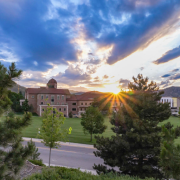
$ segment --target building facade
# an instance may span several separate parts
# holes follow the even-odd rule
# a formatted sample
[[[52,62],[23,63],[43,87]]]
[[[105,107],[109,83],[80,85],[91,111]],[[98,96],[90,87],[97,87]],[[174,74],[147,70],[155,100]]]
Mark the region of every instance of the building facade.
[[[171,112],[172,114],[177,115],[178,115],[179,110],[180,106],[180,98],[178,97],[162,97],[160,101],[162,103],[169,103],[170,104]]]
[[[57,89],[57,81],[54,79],[52,79],[48,82],[46,87],[34,88],[27,88],[25,94],[25,98],[28,99],[29,105],[33,106],[33,112],[36,112],[41,117],[43,112],[47,107],[48,102],[52,107],[63,113],[65,117],[68,117],[70,112],[75,116],[79,116],[80,118],[81,113],[84,113],[87,108],[91,105],[95,98],[100,98],[105,95],[105,94],[97,92],[97,93],[93,92],[89,92],[79,95],[71,95],[68,89]],[[118,101],[117,101],[113,99],[112,108],[115,111],[118,106]],[[112,101],[112,98],[108,100]]]

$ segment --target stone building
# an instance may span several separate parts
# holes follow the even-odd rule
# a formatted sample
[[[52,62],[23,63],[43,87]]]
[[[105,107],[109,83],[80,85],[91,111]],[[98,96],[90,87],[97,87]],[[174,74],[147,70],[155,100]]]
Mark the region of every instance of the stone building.
[[[70,112],[74,115],[79,116],[91,105],[95,98],[99,98],[106,95],[102,93],[91,91],[92,92],[87,92],[81,95],[71,95],[68,89],[58,89],[57,86],[57,81],[54,79],[52,79],[48,82],[46,87],[34,88],[27,88],[25,94],[25,98],[27,98],[30,106],[31,104],[33,107],[33,111],[37,113],[40,117],[41,116],[48,103],[59,111],[63,113],[65,117],[68,117]],[[113,110],[116,110],[118,104],[113,98],[113,101],[112,106]],[[109,101],[112,101],[112,99],[109,99]]]

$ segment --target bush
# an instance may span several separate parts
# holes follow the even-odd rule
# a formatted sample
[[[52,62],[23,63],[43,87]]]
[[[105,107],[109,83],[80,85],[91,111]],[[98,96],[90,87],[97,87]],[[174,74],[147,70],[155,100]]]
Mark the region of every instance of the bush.
[[[45,166],[40,158],[40,160],[35,160],[29,159],[28,161],[35,165],[44,166]]]
[[[41,174],[35,174],[25,179],[26,180],[40,180],[38,179],[45,180],[50,180],[48,179],[55,180],[113,180],[140,180],[140,178],[136,177],[131,177],[127,175],[125,177],[124,175],[120,176],[119,176],[115,174],[111,173],[104,175],[92,175],[91,173],[83,172],[79,171],[81,170],[75,169],[70,168],[70,169],[63,167],[52,167],[50,168],[43,168],[43,170]],[[152,178],[147,178],[144,180],[155,180]]]
[[[69,118],[72,118],[73,116],[72,112],[69,112]]]

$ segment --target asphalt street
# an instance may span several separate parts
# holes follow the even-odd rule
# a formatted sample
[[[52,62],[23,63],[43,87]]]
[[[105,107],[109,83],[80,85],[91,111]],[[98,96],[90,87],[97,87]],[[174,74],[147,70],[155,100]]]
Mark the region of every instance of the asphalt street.
[[[79,168],[85,170],[94,170],[92,166],[95,164],[103,164],[103,160],[97,157],[96,158],[92,151],[95,151],[95,148],[93,146],[89,145],[84,145],[72,143],[63,143],[60,148],[56,149],[52,149],[51,154],[51,164],[60,166],[64,166],[74,168]],[[40,153],[40,157],[43,161],[43,163],[48,164],[49,160],[49,147],[44,146],[39,140],[39,142],[35,140],[34,139],[37,148]],[[26,145],[28,140],[26,140],[22,143],[25,145]]]

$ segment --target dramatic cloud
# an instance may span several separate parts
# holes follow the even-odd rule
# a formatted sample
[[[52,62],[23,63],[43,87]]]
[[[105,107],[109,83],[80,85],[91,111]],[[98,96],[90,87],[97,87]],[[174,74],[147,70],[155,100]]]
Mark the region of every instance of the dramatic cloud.
[[[153,62],[153,63],[158,65],[159,64],[165,63],[170,61],[176,58],[180,57],[180,46],[178,47],[168,51],[164,54],[163,53],[162,57]]]
[[[179,73],[177,74],[176,74],[170,77],[170,80],[176,80],[180,79],[180,73]]]
[[[110,77],[108,75],[104,75],[103,78],[104,79],[108,79]]]
[[[120,79],[119,84],[120,84],[120,88],[127,88],[129,83],[131,82],[127,79]]]
[[[74,67],[71,65],[67,68],[69,69],[66,69],[64,73],[60,73],[57,75],[53,77],[60,83],[66,84],[72,86],[73,86],[81,84],[85,84],[90,83],[91,76],[85,72],[83,73],[81,68],[77,67],[79,66]]]
[[[175,69],[170,72],[175,72],[179,71],[179,69]]]
[[[159,85],[161,89],[165,88],[173,84],[172,83],[170,80],[165,80],[167,81],[162,81],[162,82],[157,85]]]
[[[148,3],[143,3],[143,1],[135,0],[113,0],[109,1],[99,0],[97,1],[93,0],[89,0],[88,4],[79,5],[78,10],[79,16],[83,17],[80,22],[84,24],[85,28],[84,30],[88,39],[94,40],[98,43],[99,47],[108,47],[113,46],[111,53],[107,61],[108,64],[112,64],[118,61],[123,59],[139,49],[142,49],[149,45],[153,41],[158,39],[168,32],[172,27],[178,20],[180,5],[179,0],[161,1],[155,1],[158,3],[151,3],[149,0]]]
[[[160,77],[165,78],[171,76],[171,74],[166,74]]]
[[[63,18],[59,19],[53,19],[49,18],[49,11],[52,5],[50,0],[45,0],[35,1],[37,0],[25,1],[18,0],[16,1],[0,1],[0,48],[5,46],[10,55],[12,53],[18,57],[19,61],[18,66],[24,69],[39,70],[43,71],[48,69],[52,67],[51,63],[58,64],[67,64],[67,61],[72,61],[76,60],[76,52],[73,45],[71,44],[69,34],[73,30],[69,27],[64,25]],[[0,59],[6,59],[7,57],[0,55]],[[64,10],[64,17],[65,15],[67,10]]]

